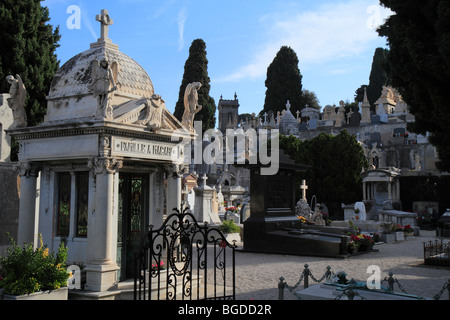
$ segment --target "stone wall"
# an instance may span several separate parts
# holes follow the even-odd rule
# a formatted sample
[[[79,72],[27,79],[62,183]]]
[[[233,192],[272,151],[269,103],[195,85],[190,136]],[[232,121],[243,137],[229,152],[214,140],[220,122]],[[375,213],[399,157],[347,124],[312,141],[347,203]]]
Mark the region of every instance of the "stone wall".
[[[0,256],[6,255],[6,248],[10,245],[10,241],[7,232],[17,241],[19,206],[19,192],[20,180],[16,171],[13,170],[13,165],[11,164],[0,163]]]

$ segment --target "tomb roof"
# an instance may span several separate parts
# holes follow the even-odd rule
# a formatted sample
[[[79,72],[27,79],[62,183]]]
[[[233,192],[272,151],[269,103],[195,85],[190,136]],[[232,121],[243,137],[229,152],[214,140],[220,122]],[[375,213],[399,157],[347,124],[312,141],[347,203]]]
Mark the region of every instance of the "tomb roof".
[[[52,82],[48,98],[53,99],[87,94],[91,93],[89,86],[92,81],[92,72],[95,61],[101,61],[106,58],[110,64],[116,63],[117,69],[116,79],[117,87],[116,95],[121,94],[135,98],[150,98],[154,93],[154,88],[151,79],[147,73],[137,62],[127,55],[118,50],[118,47],[110,46],[106,45],[93,46],[89,49],[75,56],[66,62],[58,71],[55,75]]]
[[[96,20],[101,24],[101,36],[96,42],[91,44],[89,49],[75,56],[66,62],[58,71],[54,77],[50,89],[48,100],[78,96],[92,93],[90,86],[95,75],[94,72],[95,64],[99,64],[106,59],[112,71],[117,89],[114,94],[128,98],[136,99],[145,98],[151,98],[154,93],[154,88],[151,79],[147,73],[137,62],[127,55],[121,52],[118,45],[112,43],[112,40],[108,38],[109,26],[113,24],[113,20],[110,17],[107,10],[102,10],[101,14],[96,16]]]

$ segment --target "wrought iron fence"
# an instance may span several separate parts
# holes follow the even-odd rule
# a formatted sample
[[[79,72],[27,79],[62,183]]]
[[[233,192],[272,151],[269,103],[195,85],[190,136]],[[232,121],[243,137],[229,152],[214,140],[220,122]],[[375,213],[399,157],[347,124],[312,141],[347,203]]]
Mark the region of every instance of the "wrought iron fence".
[[[427,265],[450,266],[450,243],[445,243],[441,240],[435,240],[423,243],[424,249],[424,263]]]
[[[203,225],[198,224],[194,216],[185,208],[181,213],[178,209],[174,209],[176,213],[169,216],[160,228],[155,230],[151,227],[145,242],[140,253],[136,258],[136,267],[134,281],[134,300],[235,300],[235,244],[230,244],[218,229],[210,228],[207,223]]]

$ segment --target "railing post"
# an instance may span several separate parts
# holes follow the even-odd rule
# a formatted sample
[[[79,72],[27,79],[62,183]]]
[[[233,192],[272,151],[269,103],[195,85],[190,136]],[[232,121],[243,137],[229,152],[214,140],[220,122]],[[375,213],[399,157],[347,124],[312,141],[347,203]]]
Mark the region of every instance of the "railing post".
[[[304,276],[304,289],[307,289],[309,286],[309,279],[308,279],[310,275],[309,265],[307,264],[304,265],[305,268],[303,272]]]
[[[447,286],[448,296],[448,300],[450,300],[450,277],[447,281],[446,286]]]
[[[284,300],[284,291],[286,283],[283,281],[286,280],[282,277],[280,277],[280,281],[278,285],[279,295],[279,300]]]
[[[389,291],[393,292],[394,290],[394,285],[395,281],[393,277],[393,273],[391,272],[389,272],[389,278],[387,279],[389,288]]]

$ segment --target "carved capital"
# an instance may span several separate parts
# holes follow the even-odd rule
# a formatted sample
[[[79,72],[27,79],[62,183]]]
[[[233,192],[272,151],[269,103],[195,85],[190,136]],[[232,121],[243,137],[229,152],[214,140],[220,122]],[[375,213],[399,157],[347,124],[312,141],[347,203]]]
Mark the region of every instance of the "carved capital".
[[[123,167],[123,161],[115,158],[97,158],[96,160],[95,158],[93,165],[94,173],[97,174],[113,174]]]
[[[37,167],[28,162],[23,162],[14,166],[13,169],[15,171],[22,177],[30,178],[31,177],[37,177],[39,173],[40,169],[40,168]]]
[[[184,174],[188,172],[188,166],[184,165],[173,164],[169,166],[168,170],[171,175],[173,179],[182,178]]]

